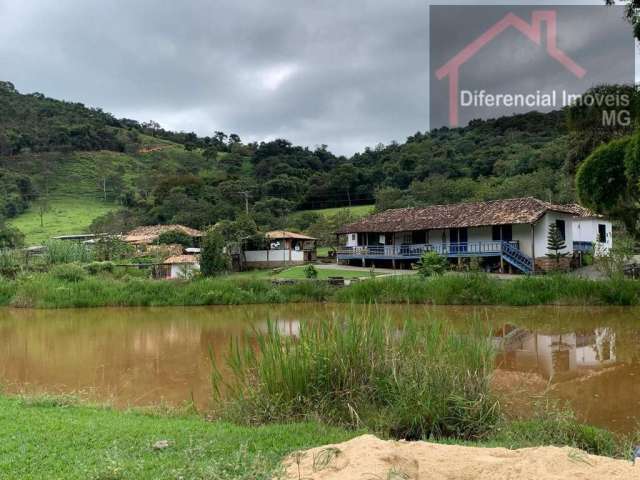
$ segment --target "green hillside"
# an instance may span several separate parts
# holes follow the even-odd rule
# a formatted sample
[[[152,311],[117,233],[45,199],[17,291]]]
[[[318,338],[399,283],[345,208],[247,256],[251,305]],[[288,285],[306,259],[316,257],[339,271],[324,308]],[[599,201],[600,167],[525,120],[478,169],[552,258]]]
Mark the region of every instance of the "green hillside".
[[[25,213],[9,221],[11,225],[18,228],[25,236],[26,244],[31,245],[37,245],[54,236],[66,234],[74,234],[86,232],[94,219],[116,208],[113,203],[108,203],[88,197],[63,197],[61,198],[52,198],[47,210],[42,215],[42,226],[40,212],[37,208],[33,208]]]
[[[353,217],[357,218],[362,217],[368,215],[372,213],[376,205],[359,205],[357,206],[352,206],[328,208],[324,209],[307,210],[303,210],[294,214],[294,216],[307,214],[309,213],[313,213],[324,216],[330,216],[335,215],[344,210],[348,211]]]
[[[435,130],[410,136],[405,142],[368,148],[348,158],[332,154],[324,145],[313,149],[293,145],[284,139],[245,144],[238,135],[216,131],[202,138],[193,133],[164,131],[156,122],[140,123],[134,120],[118,119],[101,110],[48,98],[40,93],[21,94],[9,82],[0,82],[0,226],[5,219],[25,231],[29,242],[39,242],[48,235],[83,231],[91,227],[101,231],[120,231],[137,224],[179,223],[198,228],[239,218],[248,210],[252,221],[261,229],[295,228],[328,238],[335,224],[367,214],[374,203],[377,210],[396,207],[523,196],[528,195],[559,202],[574,201],[573,176],[577,164],[592,150],[594,141],[568,127],[566,112],[531,113],[484,121],[474,121],[464,128]],[[41,205],[53,206],[45,215],[45,227],[39,227]],[[344,206],[354,203],[361,205],[344,211]]]

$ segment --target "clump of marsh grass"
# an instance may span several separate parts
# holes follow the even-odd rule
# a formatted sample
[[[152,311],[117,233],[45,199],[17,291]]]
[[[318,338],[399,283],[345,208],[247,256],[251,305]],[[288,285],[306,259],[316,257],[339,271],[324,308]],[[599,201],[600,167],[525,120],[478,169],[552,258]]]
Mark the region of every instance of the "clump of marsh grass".
[[[24,263],[22,255],[17,250],[5,249],[0,249],[0,277],[11,279],[13,279],[17,276],[21,269],[22,264]]]
[[[74,406],[81,404],[82,399],[78,396],[73,394],[40,394],[38,395],[20,395],[19,398],[22,405],[26,407],[42,407],[51,408],[55,407],[60,408],[64,408]]]
[[[88,263],[94,260],[94,254],[90,247],[82,243],[58,240],[50,240],[45,243],[45,262],[50,265],[56,264],[77,263]]]
[[[523,448],[543,445],[570,446],[592,454],[621,458],[628,458],[631,451],[631,437],[618,437],[610,431],[578,422],[574,412],[565,404],[545,397],[533,406],[530,418],[518,420],[506,421],[496,429],[491,438],[491,442],[511,448]]]
[[[499,418],[498,405],[490,394],[489,381],[493,366],[494,352],[487,337],[479,332],[464,336],[453,332],[447,323],[425,319],[421,321],[409,320],[400,326],[372,309],[367,313],[302,324],[298,336],[285,336],[274,322],[269,322],[266,332],[255,332],[256,339],[247,338],[233,342],[224,366],[231,371],[226,381],[212,357],[213,369],[212,379],[215,399],[221,407],[221,416],[233,420],[256,424],[318,418],[327,423],[356,428],[367,428],[383,435],[408,439],[450,437],[469,439],[480,438],[487,434]]]

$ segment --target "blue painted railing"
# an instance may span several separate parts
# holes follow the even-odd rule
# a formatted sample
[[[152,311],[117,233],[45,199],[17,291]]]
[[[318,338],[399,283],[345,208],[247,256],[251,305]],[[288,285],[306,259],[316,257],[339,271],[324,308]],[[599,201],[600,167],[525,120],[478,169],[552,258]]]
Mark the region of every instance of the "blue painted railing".
[[[574,241],[573,244],[573,251],[576,252],[584,252],[582,253],[589,252],[593,252],[594,248],[594,246],[593,242],[581,241]]]
[[[426,251],[433,251],[443,256],[455,258],[464,257],[500,256],[508,263],[525,273],[531,273],[533,269],[533,259],[520,250],[518,241],[477,241],[471,242],[428,244],[382,245],[378,245],[351,247],[342,247],[337,250],[338,257],[393,259],[417,259]]]
[[[503,259],[520,270],[524,273],[529,273],[533,272],[533,259],[514,246],[511,242],[502,242],[502,249],[501,254]]]
[[[419,257],[426,251],[434,251],[441,255],[451,257],[480,256],[497,256],[501,254],[502,250],[502,243],[508,243],[516,249],[519,249],[519,242],[515,241],[511,242],[491,241],[478,241],[474,242],[447,243],[431,244],[378,245],[350,247],[342,247],[338,249],[338,255],[348,256],[369,257],[394,257],[398,258],[407,257]]]

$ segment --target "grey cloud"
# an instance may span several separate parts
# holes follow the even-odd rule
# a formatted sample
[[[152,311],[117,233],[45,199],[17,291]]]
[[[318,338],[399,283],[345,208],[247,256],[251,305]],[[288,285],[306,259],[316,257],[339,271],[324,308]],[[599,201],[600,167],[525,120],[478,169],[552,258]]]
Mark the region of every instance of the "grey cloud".
[[[428,2],[423,0],[277,0],[226,1],[186,0],[178,2],[155,0],[84,0],[32,1],[0,0],[3,27],[0,31],[1,79],[11,80],[23,92],[39,91],[53,97],[82,102],[124,116],[142,121],[153,118],[169,128],[207,135],[216,130],[239,133],[246,140],[259,140],[281,137],[309,146],[325,144],[338,153],[349,154],[380,142],[403,141],[407,136],[429,127]]]

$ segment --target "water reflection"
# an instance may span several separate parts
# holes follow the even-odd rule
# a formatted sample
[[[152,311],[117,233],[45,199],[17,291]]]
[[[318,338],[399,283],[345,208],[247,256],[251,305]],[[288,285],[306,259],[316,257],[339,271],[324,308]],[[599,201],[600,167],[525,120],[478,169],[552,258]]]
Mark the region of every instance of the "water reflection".
[[[494,331],[493,337],[494,345],[499,349],[498,364],[501,368],[523,371],[533,371],[541,374],[546,378],[566,378],[584,371],[610,366],[616,364],[616,335],[613,330],[607,327],[600,327],[590,331],[566,332],[553,334],[535,332],[509,324],[505,325]]]
[[[302,323],[368,308],[339,305],[302,304],[273,306],[265,305],[228,307],[87,309],[47,311],[0,309],[0,386],[10,392],[45,392],[59,393],[80,392],[90,400],[109,401],[119,406],[156,404],[162,402],[175,404],[194,399],[199,407],[208,407],[211,396],[209,350],[221,362],[232,339],[252,330],[266,331],[268,318],[274,321],[279,331],[287,335],[298,335]],[[640,310],[632,308],[537,307],[531,308],[481,307],[385,306],[379,308],[399,322],[409,317],[429,321],[433,318],[445,319],[463,333],[472,323],[480,321],[492,332],[500,354],[500,367],[552,379],[554,395],[569,400],[581,418],[599,425],[625,430],[635,427],[635,413],[640,407]]]

